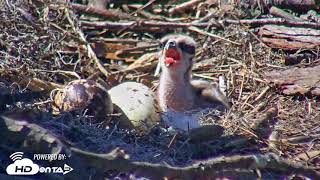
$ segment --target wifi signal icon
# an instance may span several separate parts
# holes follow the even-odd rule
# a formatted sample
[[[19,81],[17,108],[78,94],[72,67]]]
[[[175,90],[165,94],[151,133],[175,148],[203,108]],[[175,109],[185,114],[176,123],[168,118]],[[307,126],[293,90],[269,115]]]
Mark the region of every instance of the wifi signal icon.
[[[20,160],[22,159],[24,153],[22,152],[16,152],[14,153],[9,156],[13,161]]]

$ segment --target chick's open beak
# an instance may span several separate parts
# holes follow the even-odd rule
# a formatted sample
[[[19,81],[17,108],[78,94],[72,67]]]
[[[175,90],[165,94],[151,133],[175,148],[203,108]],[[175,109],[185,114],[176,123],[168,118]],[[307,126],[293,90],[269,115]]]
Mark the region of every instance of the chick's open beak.
[[[164,54],[165,52],[165,57],[164,62],[167,67],[168,67],[173,64],[177,63],[180,59],[180,55],[176,48],[171,48],[167,50],[165,50]]]

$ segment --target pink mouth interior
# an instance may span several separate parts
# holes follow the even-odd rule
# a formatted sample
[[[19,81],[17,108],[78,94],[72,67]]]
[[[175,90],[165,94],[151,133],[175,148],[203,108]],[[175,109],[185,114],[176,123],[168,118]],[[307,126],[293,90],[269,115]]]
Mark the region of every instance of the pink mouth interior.
[[[175,63],[180,60],[180,56],[178,51],[174,49],[168,49],[165,53],[165,59],[164,61],[167,66],[169,66]]]

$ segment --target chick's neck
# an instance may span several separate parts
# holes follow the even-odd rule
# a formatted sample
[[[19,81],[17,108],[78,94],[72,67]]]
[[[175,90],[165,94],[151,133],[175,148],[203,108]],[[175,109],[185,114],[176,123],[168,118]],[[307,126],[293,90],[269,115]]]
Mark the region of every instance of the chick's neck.
[[[160,102],[160,106],[163,111],[173,110],[176,111],[181,111],[190,109],[193,105],[194,97],[194,95],[192,91],[192,87],[190,83],[191,67],[188,68],[186,72],[178,71],[165,67],[164,67],[162,72],[160,76],[160,82],[159,89],[158,93]]]

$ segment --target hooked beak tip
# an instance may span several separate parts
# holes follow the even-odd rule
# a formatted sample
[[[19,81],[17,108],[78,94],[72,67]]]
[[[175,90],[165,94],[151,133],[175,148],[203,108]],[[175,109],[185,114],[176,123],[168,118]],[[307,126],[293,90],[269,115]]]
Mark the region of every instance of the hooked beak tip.
[[[177,61],[170,57],[166,57],[164,61],[165,65],[168,67],[173,64],[177,62]]]

